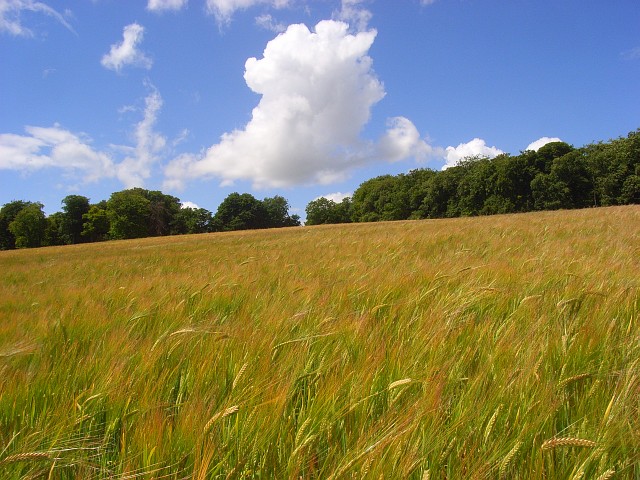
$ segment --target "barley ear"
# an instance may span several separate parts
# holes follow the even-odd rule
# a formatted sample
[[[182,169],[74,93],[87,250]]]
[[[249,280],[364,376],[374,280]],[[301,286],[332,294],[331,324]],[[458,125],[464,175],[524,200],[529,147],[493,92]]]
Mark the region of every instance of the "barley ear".
[[[248,363],[244,363],[235,377],[232,384],[232,389],[233,391],[236,387],[239,381],[246,369],[248,365]]]
[[[598,480],[608,480],[612,478],[615,473],[615,470],[613,469],[608,469],[595,479]]]
[[[545,441],[542,445],[542,450],[547,450],[565,446],[572,447],[587,447],[592,448],[597,446],[596,442],[590,440],[577,438],[573,437],[558,437],[560,438],[555,438]]]
[[[501,403],[496,409],[494,413],[487,424],[484,434],[484,439],[485,443],[486,443],[495,423],[500,412],[502,407]]]
[[[513,448],[509,451],[503,460],[501,461],[499,471],[499,477],[500,479],[504,478],[507,470],[512,460],[516,456],[522,445],[522,441],[517,441]]]
[[[49,453],[43,452],[26,452],[28,453],[23,453],[11,455],[0,460],[0,464],[12,463],[19,462],[30,461],[47,460],[51,460],[53,459]]]

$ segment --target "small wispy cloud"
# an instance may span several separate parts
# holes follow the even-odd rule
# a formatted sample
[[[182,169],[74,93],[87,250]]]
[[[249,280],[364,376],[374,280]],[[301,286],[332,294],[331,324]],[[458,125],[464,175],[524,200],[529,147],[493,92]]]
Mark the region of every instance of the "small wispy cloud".
[[[281,33],[285,31],[287,27],[284,23],[278,22],[273,19],[272,15],[268,14],[264,14],[255,18],[256,25],[260,26],[260,27],[275,33]]]
[[[138,49],[138,46],[142,41],[144,34],[144,27],[136,23],[124,26],[123,35],[123,42],[111,45],[109,53],[104,55],[101,60],[101,64],[106,68],[119,72],[125,66],[130,65],[150,69],[152,65],[152,60],[146,56],[143,52]]]
[[[346,22],[354,29],[360,31],[366,30],[372,17],[372,13],[362,6],[364,0],[342,0],[341,4],[341,8],[334,16],[339,20]]]
[[[117,112],[121,115],[122,115],[136,111],[136,107],[132,105],[123,105],[117,109]]]
[[[0,33],[7,33],[14,36],[33,37],[35,32],[23,24],[22,13],[28,12],[45,15],[55,20],[73,33],[76,33],[63,15],[43,2],[28,0],[0,0]]]
[[[119,147],[127,156],[116,166],[116,175],[127,188],[144,185],[145,180],[150,177],[153,165],[159,161],[159,155],[166,145],[166,138],[154,130],[163,101],[161,95],[155,87],[150,86],[151,92],[145,99],[145,107],[143,119],[135,125],[133,134],[135,147]]]
[[[264,5],[278,9],[290,6],[294,2],[291,0],[206,0],[206,8],[207,12],[214,15],[218,23],[222,25],[229,24],[234,13],[238,10],[245,10],[251,7],[259,5]]]
[[[147,10],[155,12],[170,11],[177,11],[181,9],[187,5],[188,0],[148,0]]]
[[[635,60],[640,59],[640,46],[639,46],[623,52],[621,53],[621,57],[626,60]]]
[[[190,131],[189,130],[185,128],[179,133],[177,137],[175,137],[171,143],[173,147],[174,147],[182,143],[188,139],[190,135]]]

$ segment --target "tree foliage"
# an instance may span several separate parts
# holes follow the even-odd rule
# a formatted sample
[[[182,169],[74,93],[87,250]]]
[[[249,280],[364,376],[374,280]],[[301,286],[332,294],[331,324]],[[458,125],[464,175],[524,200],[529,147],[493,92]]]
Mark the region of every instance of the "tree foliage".
[[[256,199],[253,195],[246,193],[240,194],[235,192],[228,195],[219,206],[213,220],[215,230],[224,231],[271,228],[276,228],[301,225],[298,215],[288,215],[289,206],[288,202],[284,197],[278,196],[261,200]]]
[[[139,238],[148,236],[149,230],[148,226],[151,210],[151,202],[133,189],[113,193],[107,203],[107,215],[109,220],[110,226],[109,234],[112,239],[124,239]]]
[[[8,227],[15,238],[15,248],[30,248],[42,246],[45,239],[45,235],[47,226],[47,220],[41,203],[36,202],[27,205],[19,211]]]
[[[439,172],[426,169],[420,169],[394,176],[384,175],[363,182],[353,194],[351,219],[357,222],[484,215],[540,210],[582,208],[595,206],[640,203],[640,129],[622,138],[577,149],[563,142],[552,142],[535,151],[526,151],[514,156],[504,154],[492,159],[470,156],[455,166]],[[307,209],[307,224],[337,223],[335,215],[336,205],[326,198],[309,202]]]
[[[289,212],[290,206],[288,202],[284,197],[277,195],[271,198],[264,198],[262,201],[267,217],[267,228],[274,228],[298,226],[300,225],[300,217],[297,215],[290,215]]]
[[[79,195],[68,195],[62,201],[62,216],[60,220],[60,229],[63,236],[65,237],[66,243],[76,244],[87,240],[82,235],[84,221],[83,216],[89,212],[90,207],[89,198]]]
[[[246,229],[292,227],[301,225],[299,215],[289,215],[289,202],[283,197],[278,195],[260,200],[247,193],[241,194],[234,192],[224,199],[215,215],[203,208],[182,208],[179,198],[159,192],[136,187],[113,193],[107,201],[91,204],[88,198],[78,195],[69,195],[62,200],[62,211],[46,217],[42,211],[42,204],[23,201],[13,201],[0,208],[0,249],[71,244],[76,243],[182,234],[193,234]]]
[[[383,175],[363,182],[352,196],[338,202],[322,197],[309,202],[306,208],[307,225],[482,215],[640,203],[640,129],[617,139],[576,148],[563,142],[552,142],[535,151],[526,151],[514,156],[503,154],[491,159],[480,157],[465,158],[460,164],[442,171],[418,169],[399,175]],[[182,208],[179,198],[157,191],[133,188],[113,193],[107,201],[92,204],[82,195],[69,195],[62,200],[62,210],[46,217],[41,203],[19,200],[7,203],[0,208],[0,250],[154,236],[296,226],[301,224],[299,216],[289,214],[289,202],[280,195],[259,200],[247,193],[231,193],[222,202],[214,215],[206,209]]]
[[[195,208],[185,207],[175,214],[172,224],[172,233],[177,234],[193,234],[206,233],[214,231],[213,216],[211,212],[203,208]]]
[[[107,205],[105,201],[95,205],[91,205],[88,212],[83,215],[83,228],[81,235],[90,242],[95,242],[107,240],[109,238],[110,226],[109,217],[107,211]]]
[[[338,203],[333,200],[321,197],[310,202],[305,209],[307,217],[306,220],[306,225],[332,224],[339,223],[350,223],[352,214],[352,204],[350,196]]]
[[[33,202],[19,200],[15,200],[4,205],[0,210],[0,250],[7,250],[16,248],[16,237],[9,228],[9,226],[14,220],[20,211]]]

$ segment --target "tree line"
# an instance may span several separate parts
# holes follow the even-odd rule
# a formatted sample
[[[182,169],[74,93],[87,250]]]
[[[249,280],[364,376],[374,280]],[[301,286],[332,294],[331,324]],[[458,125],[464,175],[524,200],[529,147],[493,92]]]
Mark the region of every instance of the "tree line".
[[[517,155],[502,154],[494,158],[471,157],[446,170],[417,169],[405,174],[380,176],[363,182],[352,195],[338,202],[322,197],[312,201],[306,207],[306,225],[485,215],[640,203],[640,128],[625,137],[575,148],[563,142],[552,142],[535,151],[528,150]],[[89,198],[79,195],[69,195],[62,200],[62,211],[46,216],[41,203],[19,200],[6,203],[0,210],[0,250],[71,244],[118,239],[296,226],[301,224],[299,215],[289,215],[289,203],[282,195],[258,200],[250,194],[230,193],[214,213],[202,208],[184,208],[177,197],[141,188],[132,188],[111,194],[110,199],[91,204]]]
[[[159,192],[138,188],[133,188],[113,193],[108,200],[91,204],[89,198],[79,195],[69,195],[62,200],[62,211],[47,216],[44,212],[42,203],[19,200],[6,203],[0,210],[0,250],[74,244],[117,239],[126,239],[159,236],[295,226],[300,226],[300,218],[296,215],[289,215],[289,203],[285,198],[278,195],[260,200],[247,193],[241,194],[234,192],[227,196],[220,205],[215,214],[203,208],[183,208],[179,198]]]
[[[514,156],[505,153],[494,158],[473,157],[463,160],[459,165],[440,171],[417,169],[405,174],[380,176],[366,181],[359,186],[352,195],[339,202],[324,198],[315,199],[306,206],[307,225],[485,215],[560,209],[567,209],[640,203],[640,128],[626,137],[576,148],[563,142],[552,142],[535,151],[526,151]]]

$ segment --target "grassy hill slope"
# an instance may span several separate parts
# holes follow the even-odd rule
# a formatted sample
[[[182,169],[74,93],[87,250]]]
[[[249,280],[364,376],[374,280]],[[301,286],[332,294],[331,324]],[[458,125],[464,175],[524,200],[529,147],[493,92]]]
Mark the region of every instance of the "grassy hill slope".
[[[0,253],[0,478],[374,478],[521,478],[639,478],[640,465],[640,206],[488,217],[314,227],[149,239]]]

